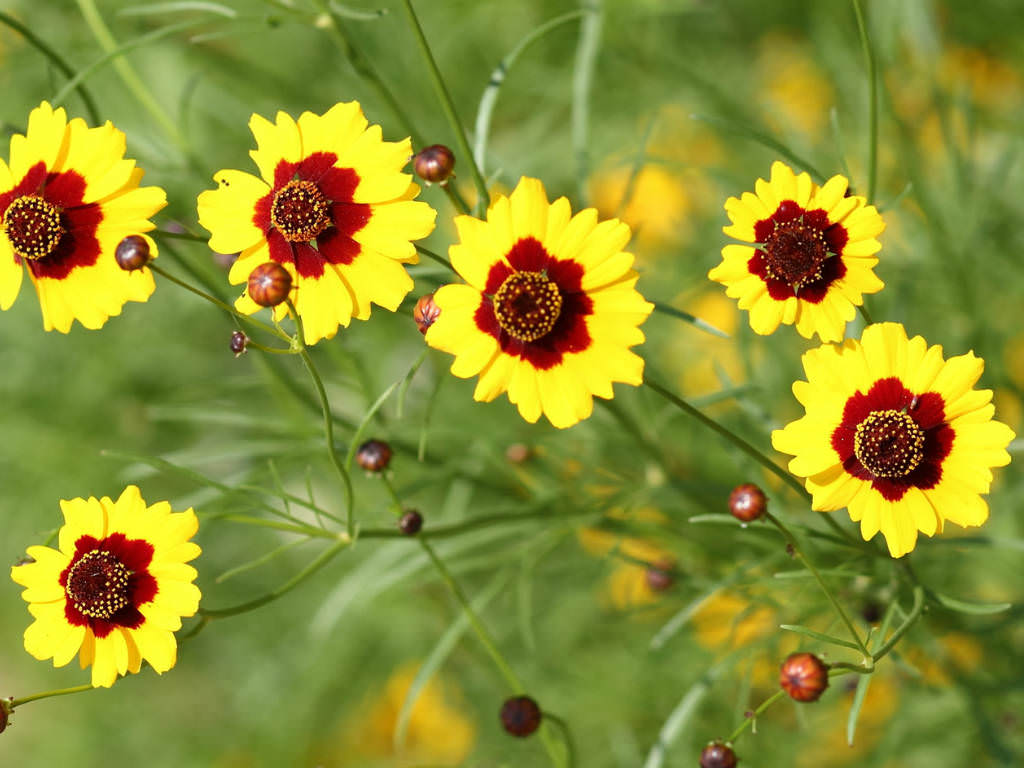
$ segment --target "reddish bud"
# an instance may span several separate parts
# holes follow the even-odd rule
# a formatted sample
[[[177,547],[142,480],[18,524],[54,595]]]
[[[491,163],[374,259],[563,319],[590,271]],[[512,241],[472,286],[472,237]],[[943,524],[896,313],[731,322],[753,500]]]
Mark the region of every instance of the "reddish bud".
[[[127,271],[134,271],[142,268],[149,263],[151,256],[149,243],[140,235],[131,235],[121,240],[115,250],[115,260],[121,269]]]
[[[436,183],[445,184],[454,174],[455,156],[449,148],[443,145],[433,145],[423,149],[414,157],[413,164],[415,174],[428,183]]]
[[[666,559],[660,560],[647,568],[645,573],[646,581],[651,590],[655,592],[662,592],[671,588],[674,583],[674,574],[675,564],[671,561]]]
[[[423,523],[423,518],[420,512],[416,510],[407,510],[401,517],[398,522],[399,531],[408,536],[416,535],[421,530]]]
[[[419,298],[413,310],[413,318],[421,334],[425,334],[429,328],[436,320],[439,316],[441,311],[434,301],[433,294],[427,294]]]
[[[271,307],[279,305],[287,299],[292,287],[292,278],[289,272],[282,266],[275,262],[267,262],[253,269],[248,278],[248,294],[255,303],[263,307]]]
[[[235,355],[237,357],[246,352],[247,346],[249,339],[242,331],[234,331],[231,336],[230,343],[230,349]]]
[[[503,728],[510,734],[517,737],[527,737],[536,731],[540,725],[542,717],[542,713],[536,701],[526,695],[507,699],[503,704],[500,713],[500,718]]]
[[[513,464],[521,464],[528,460],[532,455],[532,451],[529,446],[521,443],[510,444],[506,449],[505,456],[507,461]]]
[[[388,443],[373,438],[359,446],[356,456],[356,460],[360,467],[366,471],[375,473],[384,471],[389,465],[392,455],[392,451]]]
[[[757,485],[750,483],[745,483],[734,488],[729,497],[729,508],[732,515],[739,520],[746,523],[752,522],[762,516],[766,510],[767,500],[764,493]]]
[[[792,699],[802,702],[812,702],[818,700],[829,684],[828,667],[821,659],[812,654],[804,652],[791,654],[783,663],[780,670],[780,685]]]
[[[700,768],[736,768],[738,761],[736,755],[732,748],[724,742],[719,741],[715,741],[708,744],[702,751],[700,758]]]
[[[5,699],[0,699],[0,733],[3,733],[8,725],[11,712],[11,703],[14,699],[9,698]]]

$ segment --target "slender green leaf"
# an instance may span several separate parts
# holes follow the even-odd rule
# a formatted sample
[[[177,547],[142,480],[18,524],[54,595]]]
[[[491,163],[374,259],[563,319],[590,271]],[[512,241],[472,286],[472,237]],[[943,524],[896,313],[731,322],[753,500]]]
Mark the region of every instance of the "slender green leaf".
[[[343,18],[359,21],[370,21],[378,19],[388,14],[389,10],[385,8],[370,10],[355,9],[342,4],[336,0],[331,0],[329,5],[331,12]]]
[[[302,544],[306,543],[310,539],[297,539],[285,543],[273,549],[261,556],[253,559],[231,569],[225,571],[215,578],[215,583],[221,583],[231,578],[240,574],[256,568],[269,562],[278,556]]]
[[[858,644],[841,639],[834,636],[818,632],[803,626],[799,625],[781,624],[779,628],[812,638],[821,642],[832,644],[860,651]]]
[[[668,716],[659,732],[656,742],[651,748],[643,768],[659,768],[663,766],[669,748],[675,741],[683,728],[693,716],[698,706],[708,692],[720,669],[715,667],[688,689],[672,712]]]
[[[825,176],[808,161],[797,154],[787,146],[767,133],[751,128],[749,124],[713,116],[695,114],[690,117],[696,120],[710,124],[730,133],[746,138],[776,152],[794,164],[800,169],[807,171],[820,182],[825,181]]]
[[[371,406],[364,416],[357,428],[350,442],[348,451],[345,460],[345,467],[347,471],[350,471],[356,451],[366,429],[373,417],[399,385],[402,381],[400,380],[391,384],[378,398]]]
[[[706,321],[699,318],[691,314],[661,302],[654,302],[655,311],[683,320],[708,333],[723,338],[730,338],[729,334],[717,328]]]
[[[1012,607],[1012,603],[1007,602],[999,603],[977,603],[958,600],[934,591],[930,593],[938,603],[944,607],[954,611],[966,614],[979,615],[989,615],[1003,612]]]
[[[152,15],[191,11],[203,11],[220,15],[230,19],[238,17],[238,12],[227,6],[212,2],[206,2],[202,0],[180,0],[176,2],[150,3],[143,5],[129,6],[118,11],[117,15],[134,16]]]

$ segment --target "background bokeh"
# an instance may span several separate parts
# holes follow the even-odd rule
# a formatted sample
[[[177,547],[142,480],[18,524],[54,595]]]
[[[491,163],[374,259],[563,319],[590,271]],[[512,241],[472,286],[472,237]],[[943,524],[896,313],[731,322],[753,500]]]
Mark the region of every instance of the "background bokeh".
[[[705,741],[725,734],[773,689],[778,660],[799,643],[779,623],[830,629],[828,608],[810,581],[773,575],[794,569],[771,531],[687,523],[694,516],[723,511],[730,487],[747,480],[763,483],[781,515],[814,525],[813,515],[745,458],[644,391],[618,386],[613,404],[567,432],[523,423],[508,402],[473,403],[472,384],[449,376],[447,356],[432,354],[414,379],[399,417],[394,396],[371,423],[370,433],[395,442],[394,482],[431,524],[518,509],[536,516],[437,544],[534,697],[571,724],[585,768],[640,766],[686,693],[708,683],[707,692],[665,749],[664,766],[691,766]],[[766,450],[769,432],[799,414],[789,388],[808,343],[788,327],[761,339],[705,272],[719,261],[724,198],[748,190],[779,155],[750,136],[770,135],[826,174],[847,173],[858,194],[866,187],[867,80],[851,5],[811,0],[605,0],[584,162],[570,141],[578,21],[561,25],[526,51],[509,73],[494,114],[487,167],[498,189],[511,189],[520,175],[538,175],[551,193],[629,221],[644,295],[694,314],[732,335],[721,339],[663,314],[645,324],[648,371]],[[285,598],[252,613],[215,622],[182,646],[178,666],[161,679],[148,670],[103,690],[26,705],[0,739],[2,760],[21,766],[520,766],[547,764],[537,740],[515,741],[501,731],[496,715],[507,690],[471,633],[455,637],[459,611],[421,553],[406,542],[366,540]],[[30,287],[0,319],[0,561],[12,563],[60,522],[58,498],[118,494],[126,484],[202,513],[200,579],[206,606],[227,606],[273,589],[310,560],[322,545],[311,541],[219,583],[218,576],[285,543],[286,536],[215,519],[222,512],[255,513],[252,494],[214,492],[180,473],[155,470],[140,458],[159,457],[228,484],[274,485],[271,458],[289,491],[341,510],[309,384],[297,358],[233,357],[227,348],[233,320],[160,279],[146,305],[129,305],[100,332],[45,333]],[[972,349],[987,361],[982,385],[996,390],[997,417],[1024,430],[1024,201],[1024,68],[1024,6],[1013,0],[876,2],[866,6],[881,79],[878,203],[887,223],[878,273],[887,287],[868,301],[875,319],[897,320],[953,355]],[[989,617],[933,609],[881,666],[864,707],[853,749],[844,740],[851,694],[840,677],[818,705],[776,705],[736,747],[748,766],[1010,766],[1024,761],[1024,525],[1019,464],[998,472],[984,529],[920,542],[911,559],[924,584],[952,598],[1013,606]],[[238,17],[102,0],[99,9],[121,43],[189,19],[195,25],[132,48],[127,59],[182,134],[176,145],[107,64],[85,80],[104,116],[127,133],[129,151],[171,200],[158,222],[198,232],[194,199],[221,167],[251,170],[249,115],[323,110],[355,98],[391,140],[410,133],[343,57],[307,1],[224,0]],[[434,0],[416,6],[464,122],[471,127],[482,91],[499,59],[542,22],[579,6],[568,0]],[[380,310],[314,350],[339,417],[341,449],[378,395],[407,372],[424,343],[410,318],[413,294],[398,315]],[[397,2],[352,0],[346,8],[389,11],[373,20],[340,19],[362,54],[390,85],[426,143],[454,143]],[[0,130],[22,132],[28,111],[60,90],[64,79],[20,35],[0,25]],[[30,620],[15,584],[0,587],[0,695],[18,696],[86,681],[76,664],[57,670],[26,655],[20,636]],[[74,2],[10,0],[3,7],[79,69],[103,56]],[[868,621],[893,597],[890,566],[825,549],[817,556],[845,601]],[[225,271],[203,245],[170,240],[160,246],[163,267],[230,297]],[[380,482],[357,476],[358,518],[366,525],[391,525]],[[396,740],[396,724],[417,669],[432,654],[441,661]],[[422,193],[441,213],[429,246],[444,253],[453,236],[449,202],[436,187]],[[650,591],[643,563],[674,562],[674,584],[663,593]],[[443,269],[430,262],[413,269],[421,294],[447,278]],[[74,93],[65,103],[73,115],[86,114]],[[474,195],[463,163],[459,186]]]

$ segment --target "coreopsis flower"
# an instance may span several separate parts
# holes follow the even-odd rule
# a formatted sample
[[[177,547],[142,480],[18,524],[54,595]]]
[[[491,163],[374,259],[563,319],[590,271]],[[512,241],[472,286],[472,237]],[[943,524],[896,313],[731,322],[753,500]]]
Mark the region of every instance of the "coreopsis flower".
[[[980,495],[988,492],[993,478],[990,468],[1009,464],[1010,458],[1006,448],[1015,435],[1009,427],[993,419],[992,391],[972,389],[982,373],[984,362],[971,353],[944,360],[941,346],[929,346],[921,336],[908,339],[902,324],[884,323],[866,327],[861,340],[847,340],[843,346],[825,345],[804,354],[803,364],[808,380],[795,382],[793,392],[806,409],[806,415],[772,434],[773,447],[796,457],[789,462],[790,471],[804,478],[815,510],[834,511],[847,507],[852,520],[859,523],[865,541],[882,531],[892,557],[900,557],[914,549],[919,531],[929,537],[942,530],[946,520],[965,527],[981,525],[989,515],[987,503]]]
[[[17,298],[26,270],[38,294],[45,329],[67,333],[75,319],[88,329],[100,329],[109,317],[118,315],[127,301],[145,302],[156,288],[151,273],[145,267],[129,272],[121,269],[114,255],[123,238],[138,235],[148,246],[151,259],[157,255],[156,245],[145,233],[155,228],[149,219],[166,205],[165,191],[158,187],[139,187],[144,172],[125,156],[126,136],[109,122],[92,129],[80,118],[68,120],[65,110],[44,102],[29,114],[27,132],[11,138],[9,165],[0,159],[0,309],[7,310]]]
[[[427,344],[457,356],[450,370],[461,379],[480,375],[473,398],[487,402],[506,392],[525,420],[536,423],[542,412],[555,427],[566,428],[591,415],[594,396],[613,398],[612,382],[642,384],[643,360],[628,349],[645,340],[639,327],[654,308],[634,288],[638,275],[632,270],[633,256],[623,250],[631,234],[628,226],[614,219],[599,223],[595,209],[586,209],[573,216],[566,197],[549,204],[543,185],[537,179],[523,178],[508,198],[499,194],[482,221],[467,215],[454,219],[461,242],[450,246],[451,263],[468,284],[443,285],[433,297],[441,313],[426,333]]]
[[[727,295],[738,300],[739,309],[749,310],[751,328],[760,335],[772,334],[780,324],[795,324],[799,334],[810,339],[816,332],[822,341],[841,341],[846,323],[853,318],[865,294],[875,293],[884,287],[873,271],[881,245],[875,238],[885,229],[884,220],[863,196],[847,195],[848,179],[837,174],[819,188],[806,172],[797,175],[786,165],[778,161],[772,164],[770,181],[757,179],[755,193],[745,192],[741,198],[730,197],[724,206],[733,224],[723,229],[728,236],[753,245],[727,244],[722,251],[723,261],[708,273],[709,278],[727,286]]]
[[[35,620],[24,633],[25,649],[38,660],[53,659],[54,666],[64,666],[78,653],[82,669],[92,665],[92,686],[109,688],[120,675],[139,672],[143,659],[160,674],[172,668],[176,660],[176,643],[173,632],[181,627],[181,618],[196,614],[201,593],[193,583],[197,571],[186,563],[200,555],[200,547],[189,540],[198,530],[198,520],[192,509],[174,514],[166,501],[147,506],[136,486],[128,486],[115,502],[107,497],[60,501],[65,521],[58,535],[58,550],[45,546],[28,546],[29,563],[12,567],[12,580],[26,588],[22,594]]]
[[[209,244],[213,251],[240,254],[228,274],[231,284],[247,283],[252,270],[269,261],[283,265],[293,277],[291,297],[302,321],[307,344],[334,336],[340,326],[347,326],[353,318],[368,319],[372,303],[394,311],[414,285],[403,264],[417,262],[418,255],[411,241],[427,236],[433,230],[436,213],[427,203],[413,201],[420,189],[403,170],[412,155],[410,139],[385,143],[379,125],[369,125],[358,102],[339,103],[322,115],[305,112],[296,120],[280,111],[274,123],[254,113],[249,123],[258,147],[250,153],[259,170],[260,177],[238,170],[222,170],[213,176],[219,187],[198,195],[199,223],[211,232]],[[235,302],[238,310],[251,315],[261,308],[246,292]],[[289,310],[283,302],[274,309],[276,319],[283,318]]]

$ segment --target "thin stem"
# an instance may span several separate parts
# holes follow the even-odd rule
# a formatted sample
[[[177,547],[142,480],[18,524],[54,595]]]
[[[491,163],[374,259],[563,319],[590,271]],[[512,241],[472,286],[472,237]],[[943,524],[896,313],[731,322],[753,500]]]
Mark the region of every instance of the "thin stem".
[[[814,565],[802,550],[796,539],[786,526],[767,510],[763,516],[780,531],[797,556],[811,573],[828,599],[831,603],[846,626],[862,653],[866,662],[872,659],[872,655],[865,644],[850,617],[834,595]]]
[[[915,585],[913,592],[913,605],[911,610],[904,621],[894,632],[892,636],[877,652],[873,654],[872,659],[876,662],[888,654],[897,643],[901,639],[917,620],[920,616],[924,606],[924,588],[920,585]]]
[[[862,48],[868,72],[869,84],[869,135],[868,158],[868,180],[867,199],[869,203],[874,201],[876,188],[877,172],[878,117],[877,110],[878,103],[876,62],[870,42],[862,6],[860,0],[851,0],[855,14]]]
[[[76,75],[70,66],[58,53],[29,29],[7,13],[0,12],[0,21],[16,31],[30,44],[43,54],[62,74],[70,80]],[[78,83],[75,87],[83,101],[91,123],[97,127],[101,121],[97,107],[91,95],[82,83]]]
[[[570,728],[568,724],[564,719],[544,710],[543,715],[543,719],[554,724],[561,732],[563,737],[563,741],[566,747],[567,757],[567,764],[569,768],[573,768],[576,764],[576,751],[575,742]]]
[[[751,715],[745,716],[743,720],[724,741],[729,742],[734,742],[753,722],[756,718],[762,714],[777,701],[786,695],[785,689],[780,689],[755,709]]]
[[[417,244],[416,249],[419,253],[442,265],[456,274],[458,273],[448,259],[424,247]]]
[[[477,209],[481,210],[489,202],[489,195],[485,181],[475,161],[463,127],[456,112],[453,101],[434,58],[412,5],[411,0],[403,0],[403,7],[423,58],[426,63],[442,108],[454,134],[459,151],[470,170],[478,194]]]
[[[347,534],[341,534],[313,526],[300,523],[290,523],[253,516],[237,514],[224,514],[214,519],[266,528],[309,536],[334,540],[341,538],[347,538]]]
[[[34,701],[55,697],[93,690],[93,686],[90,683],[77,686],[61,689],[52,690],[15,699],[7,705],[12,710],[24,704]]]
[[[590,96],[603,24],[603,10],[601,0],[585,0],[585,9],[590,12],[582,19],[576,53],[572,88],[571,141],[577,164],[577,174],[578,196],[581,203],[586,201],[586,181],[589,171],[588,141]]]
[[[354,494],[350,478],[343,465],[341,458],[338,456],[334,440],[333,427],[333,418],[328,398],[321,378],[309,352],[304,339],[304,330],[301,318],[291,301],[287,299],[287,305],[295,321],[297,330],[295,338],[300,350],[300,355],[315,385],[320,401],[324,425],[325,438],[328,456],[338,475],[343,488],[346,506],[345,525],[349,537],[355,537],[355,523],[353,514]]]
[[[866,303],[862,303],[858,308],[859,311],[864,320],[866,325],[870,325],[874,322],[867,308]]]
[[[325,550],[302,570],[278,588],[267,594],[253,600],[232,607],[221,609],[211,609],[199,608],[200,615],[211,619],[224,618],[247,612],[263,606],[275,600],[295,588],[325,565],[341,551],[351,545],[351,540],[347,536]]]

